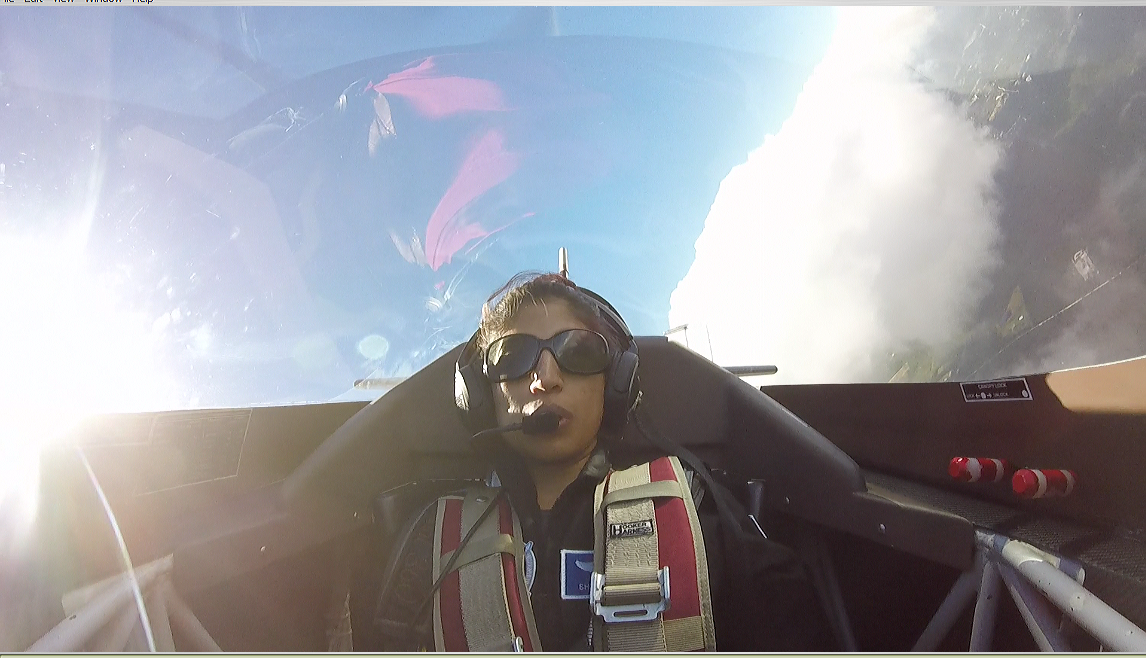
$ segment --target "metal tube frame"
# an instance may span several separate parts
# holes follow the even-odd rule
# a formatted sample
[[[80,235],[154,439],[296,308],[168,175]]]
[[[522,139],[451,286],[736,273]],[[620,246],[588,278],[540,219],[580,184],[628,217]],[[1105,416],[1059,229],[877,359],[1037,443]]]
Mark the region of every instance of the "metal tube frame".
[[[1033,588],[1016,574],[1007,564],[998,565],[999,572],[1019,611],[1040,650],[1046,652],[1070,651],[1069,645],[1059,632],[1051,608]]]
[[[1043,557],[1045,554],[1022,542],[1011,540],[1001,543],[995,540],[996,535],[980,532],[981,544],[989,542],[991,550],[996,554],[1043,595],[1056,607],[1105,646],[1117,651],[1134,652],[1146,652],[1146,632],[1128,620],[1065,573],[1071,565],[1064,563],[1054,565]]]
[[[830,551],[820,531],[813,527],[804,527],[800,534],[800,542],[805,555],[805,560],[811,571],[812,583],[817,592],[833,634],[842,651],[849,652],[857,652],[858,648],[831,557]]]
[[[976,603],[969,648],[970,652],[978,653],[990,651],[993,639],[996,619],[1001,577],[997,565],[993,562],[985,560]]]
[[[195,652],[221,652],[222,650],[176,591],[173,585],[165,579],[158,585],[164,589],[169,616],[172,627],[180,632],[182,638],[189,646],[180,648],[182,651]]]
[[[141,590],[146,588],[160,575],[170,569],[171,560],[160,560],[135,570],[133,574],[125,573],[105,584],[98,583],[96,588],[84,588],[84,594],[90,597],[76,610],[26,650],[30,652],[59,653],[80,651],[106,625],[110,622],[125,605],[135,605],[135,588],[137,584]],[[84,597],[64,595],[65,602]]]
[[[982,553],[977,553],[972,569],[960,575],[946,597],[912,649],[916,652],[934,652],[950,631],[967,605],[975,595],[984,565],[984,559]]]
[[[65,594],[62,600],[67,617],[28,648],[27,652],[48,653],[69,653],[90,649],[102,652],[146,651],[150,646],[147,635],[154,636],[156,650],[167,652],[177,651],[220,652],[220,648],[175,590],[168,576],[172,566],[171,555],[135,569],[134,580],[126,573]],[[144,628],[133,596],[136,582],[147,601],[149,628]],[[175,647],[173,629],[179,631],[187,647]]]
[[[990,651],[994,632],[1001,581],[1009,592],[1034,639],[1042,651],[1071,651],[1064,632],[1074,624],[1096,638],[1104,649],[1129,652],[1146,652],[1146,633],[1082,586],[1085,573],[1077,563],[1042,551],[1026,543],[987,531],[976,530],[975,565],[959,577],[914,646],[912,651],[934,651],[953,626],[977,591],[969,649],[975,652]]]
[[[828,597],[831,612],[832,624],[839,641],[845,651],[852,652],[859,651],[857,645],[832,561],[827,548],[821,542],[820,547],[821,556],[820,562],[822,571],[821,576],[824,590]]]
[[[175,652],[175,646],[169,616],[165,599],[165,592],[159,587],[153,587],[148,593],[146,599],[152,634],[157,652],[170,653]]]
[[[127,646],[135,628],[139,622],[138,611],[132,606],[124,606],[114,620],[101,629],[87,646],[92,652],[107,653],[120,651]]]

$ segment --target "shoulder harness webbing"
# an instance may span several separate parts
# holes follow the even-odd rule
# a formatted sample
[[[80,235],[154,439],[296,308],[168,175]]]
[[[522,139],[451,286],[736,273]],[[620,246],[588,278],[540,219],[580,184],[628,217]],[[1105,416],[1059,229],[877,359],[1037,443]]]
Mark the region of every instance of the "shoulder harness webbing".
[[[524,547],[519,521],[506,498],[496,496],[496,489],[475,486],[463,496],[449,496],[439,499],[434,547],[434,576],[438,576],[448,563],[460,542],[489,505],[497,501],[500,507],[482,523],[455,563],[453,572],[446,576],[434,599],[433,618],[435,645],[440,651],[456,652],[463,651],[496,652],[541,650],[525,583],[524,566]]]
[[[682,467],[676,457],[665,457],[621,471],[611,472],[596,488],[594,499],[595,525],[594,565],[589,604],[593,614],[592,642],[596,651],[675,651],[716,650],[710,597],[707,562],[696,508]],[[435,646],[439,651],[542,651],[525,582],[523,541],[520,524],[507,499],[501,498],[498,509],[479,527],[434,596],[433,619]],[[434,553],[434,573],[436,578],[486,507],[496,500],[496,488],[475,487],[462,496],[447,496],[438,500]]]
[[[716,647],[705,548],[695,505],[678,458],[670,456],[609,474],[594,492],[595,526],[594,571],[589,601],[594,615],[593,639],[595,651],[714,651]]]

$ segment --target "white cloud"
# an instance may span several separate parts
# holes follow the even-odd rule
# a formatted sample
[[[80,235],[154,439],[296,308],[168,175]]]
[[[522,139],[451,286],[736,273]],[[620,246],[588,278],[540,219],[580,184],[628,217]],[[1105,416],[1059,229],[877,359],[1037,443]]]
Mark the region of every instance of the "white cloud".
[[[715,360],[723,365],[777,364],[781,372],[768,382],[849,382],[879,378],[871,358],[910,342],[940,347],[961,333],[997,262],[997,209],[993,201],[993,177],[1002,149],[970,122],[950,100],[928,91],[910,76],[911,55],[934,19],[934,8],[844,8],[827,54],[808,80],[789,119],[722,182],[696,246],[696,260],[671,297],[669,324],[707,327]]]

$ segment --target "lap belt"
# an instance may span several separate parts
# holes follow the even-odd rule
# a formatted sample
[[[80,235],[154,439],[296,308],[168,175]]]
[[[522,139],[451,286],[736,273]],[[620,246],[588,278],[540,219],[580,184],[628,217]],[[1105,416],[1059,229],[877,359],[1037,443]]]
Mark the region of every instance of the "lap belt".
[[[676,457],[666,457],[624,470],[611,472],[594,492],[595,529],[594,561],[589,604],[593,613],[592,642],[596,651],[715,651],[715,636],[709,592],[708,570],[700,524],[683,470]],[[488,516],[462,551],[433,599],[433,624],[435,647],[440,651],[542,651],[525,581],[523,540],[519,520],[504,496],[497,510]],[[438,499],[433,566],[435,580],[451,559],[462,539],[496,496],[497,489],[475,486],[463,496],[448,496]]]

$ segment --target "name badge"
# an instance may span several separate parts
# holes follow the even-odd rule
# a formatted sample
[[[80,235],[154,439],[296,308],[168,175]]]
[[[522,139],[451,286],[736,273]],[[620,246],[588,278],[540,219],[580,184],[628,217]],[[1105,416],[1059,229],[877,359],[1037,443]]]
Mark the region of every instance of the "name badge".
[[[593,550],[577,550],[561,549],[561,598],[565,600],[589,600],[591,579],[593,568]]]

